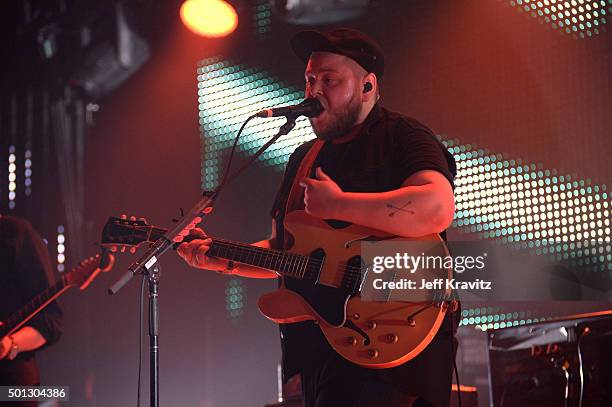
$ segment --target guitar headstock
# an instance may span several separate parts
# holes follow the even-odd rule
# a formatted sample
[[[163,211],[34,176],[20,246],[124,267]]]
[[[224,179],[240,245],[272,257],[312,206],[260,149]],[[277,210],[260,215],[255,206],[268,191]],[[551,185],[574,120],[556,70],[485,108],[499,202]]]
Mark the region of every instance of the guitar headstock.
[[[101,241],[101,245],[108,248],[113,251],[130,249],[133,253],[139,245],[145,243],[151,243],[157,240],[164,232],[163,230],[153,227],[144,218],[138,219],[132,217],[128,219],[126,216],[116,217],[110,216],[103,229]]]
[[[115,260],[114,256],[106,251],[105,253],[96,255],[88,258],[82,261],[68,273],[65,274],[63,278],[66,280],[67,285],[74,286],[79,286],[83,291],[91,283],[100,272],[107,272],[111,270],[114,264]]]

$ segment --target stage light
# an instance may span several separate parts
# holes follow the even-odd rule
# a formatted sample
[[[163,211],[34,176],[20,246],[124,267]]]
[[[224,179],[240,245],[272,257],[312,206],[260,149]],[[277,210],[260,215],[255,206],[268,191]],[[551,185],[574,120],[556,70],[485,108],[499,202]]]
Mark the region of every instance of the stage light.
[[[8,194],[9,202],[9,208],[14,210],[15,206],[16,190],[17,185],[16,180],[16,155],[15,153],[16,149],[14,145],[9,146],[9,152],[8,163],[9,161],[8,170],[8,178],[9,196]]]
[[[32,152],[29,148],[25,152],[25,172],[24,170],[25,178],[25,182],[24,180],[25,188],[25,192],[26,196],[30,196],[32,191],[31,189],[32,181]]]
[[[266,73],[227,61],[221,61],[213,58],[202,61],[197,71],[200,126],[202,132],[203,154],[202,185],[204,189],[212,189],[218,184],[220,175],[218,163],[222,163],[233,142],[235,134],[242,122],[253,112],[274,106],[297,103],[303,99],[303,92],[294,87],[285,85]],[[281,172],[296,146],[315,137],[307,119],[300,118],[290,137],[280,139],[268,152],[259,157],[260,162]],[[271,120],[253,122],[246,128],[238,147],[238,151],[253,154],[270,137],[275,134],[284,119],[276,118]]]
[[[508,2],[520,12],[524,12],[539,20],[542,23],[548,23],[553,29],[557,30],[562,34],[569,34],[575,39],[590,37],[600,34],[600,30],[594,27],[601,26],[607,23],[606,14],[612,13],[612,2],[609,0],[607,5],[605,0],[583,0],[579,2],[573,1],[546,2],[525,0],[500,0],[498,1]]]
[[[185,26],[195,33],[202,36],[216,38],[227,36],[235,30],[238,24],[238,17],[234,8],[228,2],[221,0],[186,0],[182,5],[180,9],[180,16]]]
[[[57,229],[57,268],[58,272],[63,272],[65,269],[66,256],[65,251],[66,253],[66,248],[65,241],[66,243],[65,234],[65,230],[63,225],[59,225]]]
[[[240,279],[232,279],[227,282],[225,292],[227,317],[231,320],[235,320],[243,315],[246,304],[246,290],[243,283]]]
[[[370,1],[366,0],[339,1],[333,0],[273,0],[271,4],[273,11],[283,20],[290,24],[307,25],[316,25],[337,23],[358,17],[366,12]]]

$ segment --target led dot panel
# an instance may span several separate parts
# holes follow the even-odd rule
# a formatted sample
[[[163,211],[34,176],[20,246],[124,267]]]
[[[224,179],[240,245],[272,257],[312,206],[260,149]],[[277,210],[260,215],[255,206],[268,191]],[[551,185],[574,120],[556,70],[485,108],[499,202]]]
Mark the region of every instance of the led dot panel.
[[[465,232],[478,234],[482,239],[492,239],[548,257],[555,261],[565,261],[574,266],[596,266],[589,268],[604,271],[611,269],[610,226],[610,198],[606,185],[596,185],[589,179],[581,179],[574,175],[561,174],[555,169],[545,169],[540,165],[506,157],[457,140],[439,137],[456,159],[458,172],[455,182],[456,214],[453,226]],[[219,181],[219,172],[241,123],[255,111],[272,106],[295,103],[303,98],[303,93],[290,86],[284,86],[267,74],[229,61],[205,60],[198,70],[200,114],[203,151],[202,185],[206,189],[213,189]],[[315,136],[306,119],[302,118],[291,133],[284,137],[260,158],[263,163],[281,171],[295,147]],[[284,119],[256,120],[243,134],[238,150],[250,155],[274,134]]]
[[[266,38],[271,31],[271,18],[272,12],[269,0],[258,0],[258,1],[254,8],[253,18],[254,28],[255,33],[261,38]]]
[[[203,158],[202,185],[205,190],[213,189],[218,185],[225,160],[228,156],[235,137],[242,123],[251,115],[260,110],[281,105],[297,103],[303,99],[303,92],[291,86],[285,86],[264,72],[260,72],[255,69],[233,64],[229,61],[209,60],[202,61],[198,71],[199,119],[202,137]],[[315,137],[307,119],[302,117],[288,136],[284,136],[258,158],[263,164],[282,171],[290,155],[298,145]],[[236,152],[251,155],[276,133],[285,120],[283,117],[272,119],[253,119],[243,132]]]
[[[65,229],[63,225],[59,225],[57,228],[57,268],[58,272],[65,272],[66,252],[66,244]]]
[[[545,23],[562,34],[570,35],[575,39],[592,37],[606,31],[606,25],[612,13],[612,0],[573,0],[569,1],[561,0],[502,0],[507,2],[518,10],[527,13],[541,23]]]
[[[545,255],[552,261],[562,261],[572,266],[597,271],[612,271],[612,256],[610,242],[610,196],[605,185],[594,185],[590,179],[580,179],[574,175],[560,174],[554,169],[545,169],[541,166],[518,159],[510,159],[501,154],[494,154],[470,144],[460,144],[458,140],[442,140],[457,162],[457,177],[455,181],[456,214],[453,225],[463,231],[477,234],[484,239],[494,239],[521,249],[528,249],[539,255]]]
[[[509,312],[505,312],[499,307],[480,307],[478,308],[463,309],[461,312],[461,319],[459,325],[462,326],[473,325],[484,331],[488,329],[497,329],[522,325],[544,321],[551,318],[546,318],[542,317],[538,318],[533,316],[531,311]]]
[[[8,163],[8,190],[9,208],[14,209],[16,205],[15,204],[17,184],[17,171],[16,173],[17,166],[16,161],[15,146],[11,145],[9,148]]]
[[[25,151],[24,167],[25,167],[24,171],[24,175],[25,195],[30,196],[32,192],[31,185],[32,187],[32,152],[30,148]]]
[[[610,272],[612,256],[610,244],[610,197],[607,186],[594,183],[589,179],[584,179],[517,158],[511,158],[455,139],[439,136],[441,141],[456,159],[458,172],[455,182],[456,214],[453,226],[464,232],[477,235],[482,239],[493,240],[514,249],[529,250],[536,255],[586,271]],[[291,86],[283,85],[270,75],[252,68],[217,59],[209,59],[202,62],[198,70],[198,86],[203,153],[202,182],[203,189],[212,189],[217,185],[222,167],[241,123],[255,111],[274,106],[298,103],[303,97],[303,92]],[[498,308],[487,307],[462,310],[461,325],[475,325],[484,330],[521,325],[546,320],[535,316],[528,312],[503,312]],[[291,133],[283,138],[259,159],[264,164],[281,172],[296,146],[315,137],[306,119],[302,119]],[[247,155],[252,154],[276,132],[284,119],[269,119],[255,122],[246,129],[237,149]]]
[[[246,290],[241,279],[231,279],[226,284],[225,295],[226,309],[227,317],[231,320],[236,319],[243,315],[246,304]]]

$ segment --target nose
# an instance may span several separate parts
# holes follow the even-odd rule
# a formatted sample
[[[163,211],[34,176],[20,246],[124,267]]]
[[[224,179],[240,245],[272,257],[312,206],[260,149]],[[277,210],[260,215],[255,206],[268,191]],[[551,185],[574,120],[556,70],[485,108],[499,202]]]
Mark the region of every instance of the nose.
[[[322,95],[322,90],[320,85],[318,85],[318,82],[314,81],[309,84],[306,87],[305,93],[307,98],[312,97],[314,97]]]

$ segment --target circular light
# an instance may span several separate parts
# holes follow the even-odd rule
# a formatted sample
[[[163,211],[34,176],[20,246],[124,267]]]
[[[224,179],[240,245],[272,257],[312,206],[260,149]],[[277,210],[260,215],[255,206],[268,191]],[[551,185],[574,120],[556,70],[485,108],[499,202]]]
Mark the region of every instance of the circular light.
[[[187,0],[182,5],[180,9],[180,17],[183,22],[190,30],[199,35],[207,37],[216,38],[227,36],[235,30],[238,24],[238,17],[234,8],[228,2],[221,0]]]

